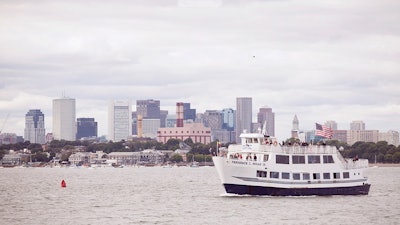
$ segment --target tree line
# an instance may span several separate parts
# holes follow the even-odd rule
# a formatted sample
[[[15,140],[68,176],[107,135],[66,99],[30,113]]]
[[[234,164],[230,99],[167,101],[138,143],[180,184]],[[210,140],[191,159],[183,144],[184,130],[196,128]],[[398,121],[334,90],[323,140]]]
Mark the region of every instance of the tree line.
[[[111,141],[104,143],[98,143],[86,141],[76,141],[54,140],[45,145],[33,144],[28,141],[21,143],[0,145],[0,158],[1,160],[8,150],[19,150],[28,149],[31,153],[31,158],[33,162],[49,162],[55,157],[57,153],[62,153],[60,161],[68,161],[69,156],[71,155],[76,147],[81,147],[86,152],[91,152],[102,151],[107,154],[113,152],[138,152],[146,149],[165,150],[174,150],[182,148],[182,141],[178,139],[170,139],[164,144],[155,140],[137,141],[123,141],[115,142]],[[195,155],[196,160],[204,160],[205,155],[215,154],[216,150],[217,140],[208,144],[195,143],[190,139],[186,139],[183,143],[190,148],[189,154]],[[210,161],[212,158],[206,158],[205,161]]]
[[[359,141],[350,146],[345,143],[342,143],[336,140],[326,141],[327,144],[336,146],[337,148],[342,149],[341,154],[346,158],[354,158],[356,157],[369,160],[369,163],[400,163],[400,146],[396,146],[389,144],[385,141],[380,141],[376,143],[372,142],[363,142]]]

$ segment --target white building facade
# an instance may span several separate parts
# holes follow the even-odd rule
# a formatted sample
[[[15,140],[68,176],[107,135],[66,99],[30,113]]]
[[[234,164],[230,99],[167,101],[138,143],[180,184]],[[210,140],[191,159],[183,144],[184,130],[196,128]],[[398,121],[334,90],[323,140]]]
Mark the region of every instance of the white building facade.
[[[109,103],[108,122],[108,140],[116,141],[127,140],[132,136],[132,115],[131,117],[132,110],[131,101],[112,101]]]
[[[53,99],[53,136],[55,140],[59,140],[76,141],[76,104],[75,99],[66,97],[59,99]]]

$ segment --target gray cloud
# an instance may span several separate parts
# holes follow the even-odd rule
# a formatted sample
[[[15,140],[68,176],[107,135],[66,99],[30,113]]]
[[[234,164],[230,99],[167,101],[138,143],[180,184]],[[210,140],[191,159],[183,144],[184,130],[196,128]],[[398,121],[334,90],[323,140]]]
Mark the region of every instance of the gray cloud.
[[[234,108],[236,96],[253,96],[254,114],[261,106],[270,105],[276,113],[277,134],[281,137],[288,137],[294,114],[298,114],[302,129],[312,129],[314,122],[337,120],[344,130],[352,120],[364,120],[369,128],[385,130],[399,128],[399,87],[400,29],[398,25],[400,4],[395,0],[379,1],[348,1],[344,2],[298,1],[231,1],[213,0],[194,1],[188,0],[174,1],[50,1],[1,1],[0,6],[0,118],[10,112],[10,126],[7,131],[23,134],[25,113],[31,108],[40,108],[45,112],[47,129],[51,132],[51,100],[64,93],[77,99],[77,116],[94,116],[99,122],[100,134],[107,134],[107,102],[111,99],[131,99],[134,104],[137,99],[160,99],[162,107],[174,115],[175,101],[188,101],[200,112],[210,109]]]

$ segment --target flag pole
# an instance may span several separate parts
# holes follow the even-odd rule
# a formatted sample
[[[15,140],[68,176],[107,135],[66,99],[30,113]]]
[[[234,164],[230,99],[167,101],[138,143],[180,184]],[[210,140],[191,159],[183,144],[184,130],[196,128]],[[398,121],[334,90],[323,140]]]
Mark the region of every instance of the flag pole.
[[[217,141],[217,156],[219,156],[219,141]]]

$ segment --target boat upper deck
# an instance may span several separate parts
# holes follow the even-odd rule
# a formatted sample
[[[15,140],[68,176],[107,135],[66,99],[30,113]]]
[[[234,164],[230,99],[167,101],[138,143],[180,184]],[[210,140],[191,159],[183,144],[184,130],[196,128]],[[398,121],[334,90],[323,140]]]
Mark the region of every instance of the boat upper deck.
[[[230,145],[228,149],[229,152],[268,152],[286,154],[336,154],[338,150],[335,146],[321,145],[309,145],[305,146],[297,145],[286,145],[282,146],[278,144],[277,145],[271,144],[248,144],[244,145]]]

